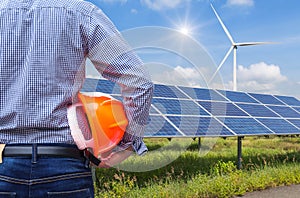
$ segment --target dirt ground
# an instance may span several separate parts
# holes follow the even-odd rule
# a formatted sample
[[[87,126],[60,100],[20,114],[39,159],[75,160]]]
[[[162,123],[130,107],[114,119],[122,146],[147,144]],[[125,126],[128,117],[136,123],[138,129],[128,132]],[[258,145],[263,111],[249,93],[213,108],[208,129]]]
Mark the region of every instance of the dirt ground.
[[[286,186],[271,188],[264,190],[247,193],[243,196],[235,197],[238,198],[240,197],[245,198],[300,198],[300,185],[292,185],[290,186]]]

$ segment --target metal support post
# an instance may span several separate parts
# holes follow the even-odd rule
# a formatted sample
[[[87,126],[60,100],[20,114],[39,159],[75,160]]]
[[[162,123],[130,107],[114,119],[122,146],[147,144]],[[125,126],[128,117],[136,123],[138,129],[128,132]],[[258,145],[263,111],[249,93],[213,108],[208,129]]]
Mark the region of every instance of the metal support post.
[[[201,149],[202,144],[201,143],[201,137],[199,137],[198,140],[198,151],[202,150]]]
[[[237,168],[239,171],[242,167],[242,140],[244,137],[239,136],[238,139],[238,149],[237,147],[238,151],[238,155],[237,164]]]

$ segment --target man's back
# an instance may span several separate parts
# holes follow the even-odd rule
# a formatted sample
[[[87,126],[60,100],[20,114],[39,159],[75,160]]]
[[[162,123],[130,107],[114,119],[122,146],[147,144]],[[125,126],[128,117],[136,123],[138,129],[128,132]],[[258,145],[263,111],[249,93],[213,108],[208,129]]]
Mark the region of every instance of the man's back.
[[[5,0],[0,2],[0,132],[0,141],[3,143],[8,143],[57,142],[73,142],[72,138],[66,134],[69,129],[66,114],[66,109],[72,102],[73,95],[77,93],[83,81],[85,60],[88,48],[88,32],[89,14],[94,8],[94,6],[86,2],[74,0]],[[39,138],[33,133],[40,133]],[[83,78],[75,78],[79,76]]]
[[[59,196],[72,197],[93,197],[93,184],[91,170],[88,166],[90,162],[89,155],[77,148],[71,135],[67,117],[67,108],[77,100],[77,94],[80,89],[85,77],[85,61],[88,57],[101,75],[106,78],[121,85],[124,107],[129,123],[122,139],[114,150],[99,166],[104,167],[113,166],[128,158],[133,150],[140,155],[146,152],[147,148],[143,141],[142,134],[148,118],[153,90],[153,85],[147,73],[143,68],[143,63],[130,48],[112,23],[99,8],[87,2],[79,0],[1,0],[0,5],[0,153],[3,148],[3,162],[0,166],[0,192],[11,195],[35,197]],[[88,126],[80,122],[80,126]],[[82,111],[77,116],[83,116]]]

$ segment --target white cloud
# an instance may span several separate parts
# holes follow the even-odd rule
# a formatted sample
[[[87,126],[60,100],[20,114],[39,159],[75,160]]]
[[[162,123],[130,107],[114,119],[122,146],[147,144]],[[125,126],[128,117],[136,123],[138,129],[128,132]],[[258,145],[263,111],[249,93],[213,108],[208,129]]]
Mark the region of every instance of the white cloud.
[[[281,74],[281,71],[279,66],[272,64],[268,65],[268,64],[264,62],[260,62],[260,63],[253,64],[248,67],[248,68],[241,65],[238,66],[238,74],[239,80],[244,81],[251,81],[266,82],[278,83],[287,80],[287,77]]]
[[[192,79],[197,79],[199,77],[199,73],[197,71],[196,72],[194,68],[184,68],[180,66],[177,66],[174,70],[174,72],[178,73],[185,77],[185,78]]]
[[[275,94],[280,93],[279,88],[279,87],[283,83],[287,83],[288,81],[287,77],[281,74],[281,71],[279,66],[272,64],[268,64],[264,62],[260,62],[260,63],[253,64],[248,67],[245,67],[241,65],[238,68],[237,74],[238,78],[238,89],[241,90],[245,91],[271,93]]]
[[[141,4],[142,3],[149,7],[150,9],[157,10],[167,9],[171,9],[176,7],[182,3],[187,1],[189,0],[141,0]]]
[[[227,5],[232,6],[253,6],[254,4],[254,0],[227,0]]]
[[[200,72],[195,68],[176,66],[176,67],[172,69],[166,70],[160,73],[156,73],[152,75],[153,82],[154,81],[158,83],[169,84],[187,86],[200,87],[200,84],[204,84],[201,82],[202,76]]]

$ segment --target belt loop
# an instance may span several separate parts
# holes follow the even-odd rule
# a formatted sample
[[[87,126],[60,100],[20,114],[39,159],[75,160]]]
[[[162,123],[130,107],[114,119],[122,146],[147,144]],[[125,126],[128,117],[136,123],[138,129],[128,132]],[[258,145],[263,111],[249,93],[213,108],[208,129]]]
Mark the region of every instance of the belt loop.
[[[37,163],[37,155],[38,157],[37,148],[37,144],[33,144],[32,147],[32,163],[35,164]]]

